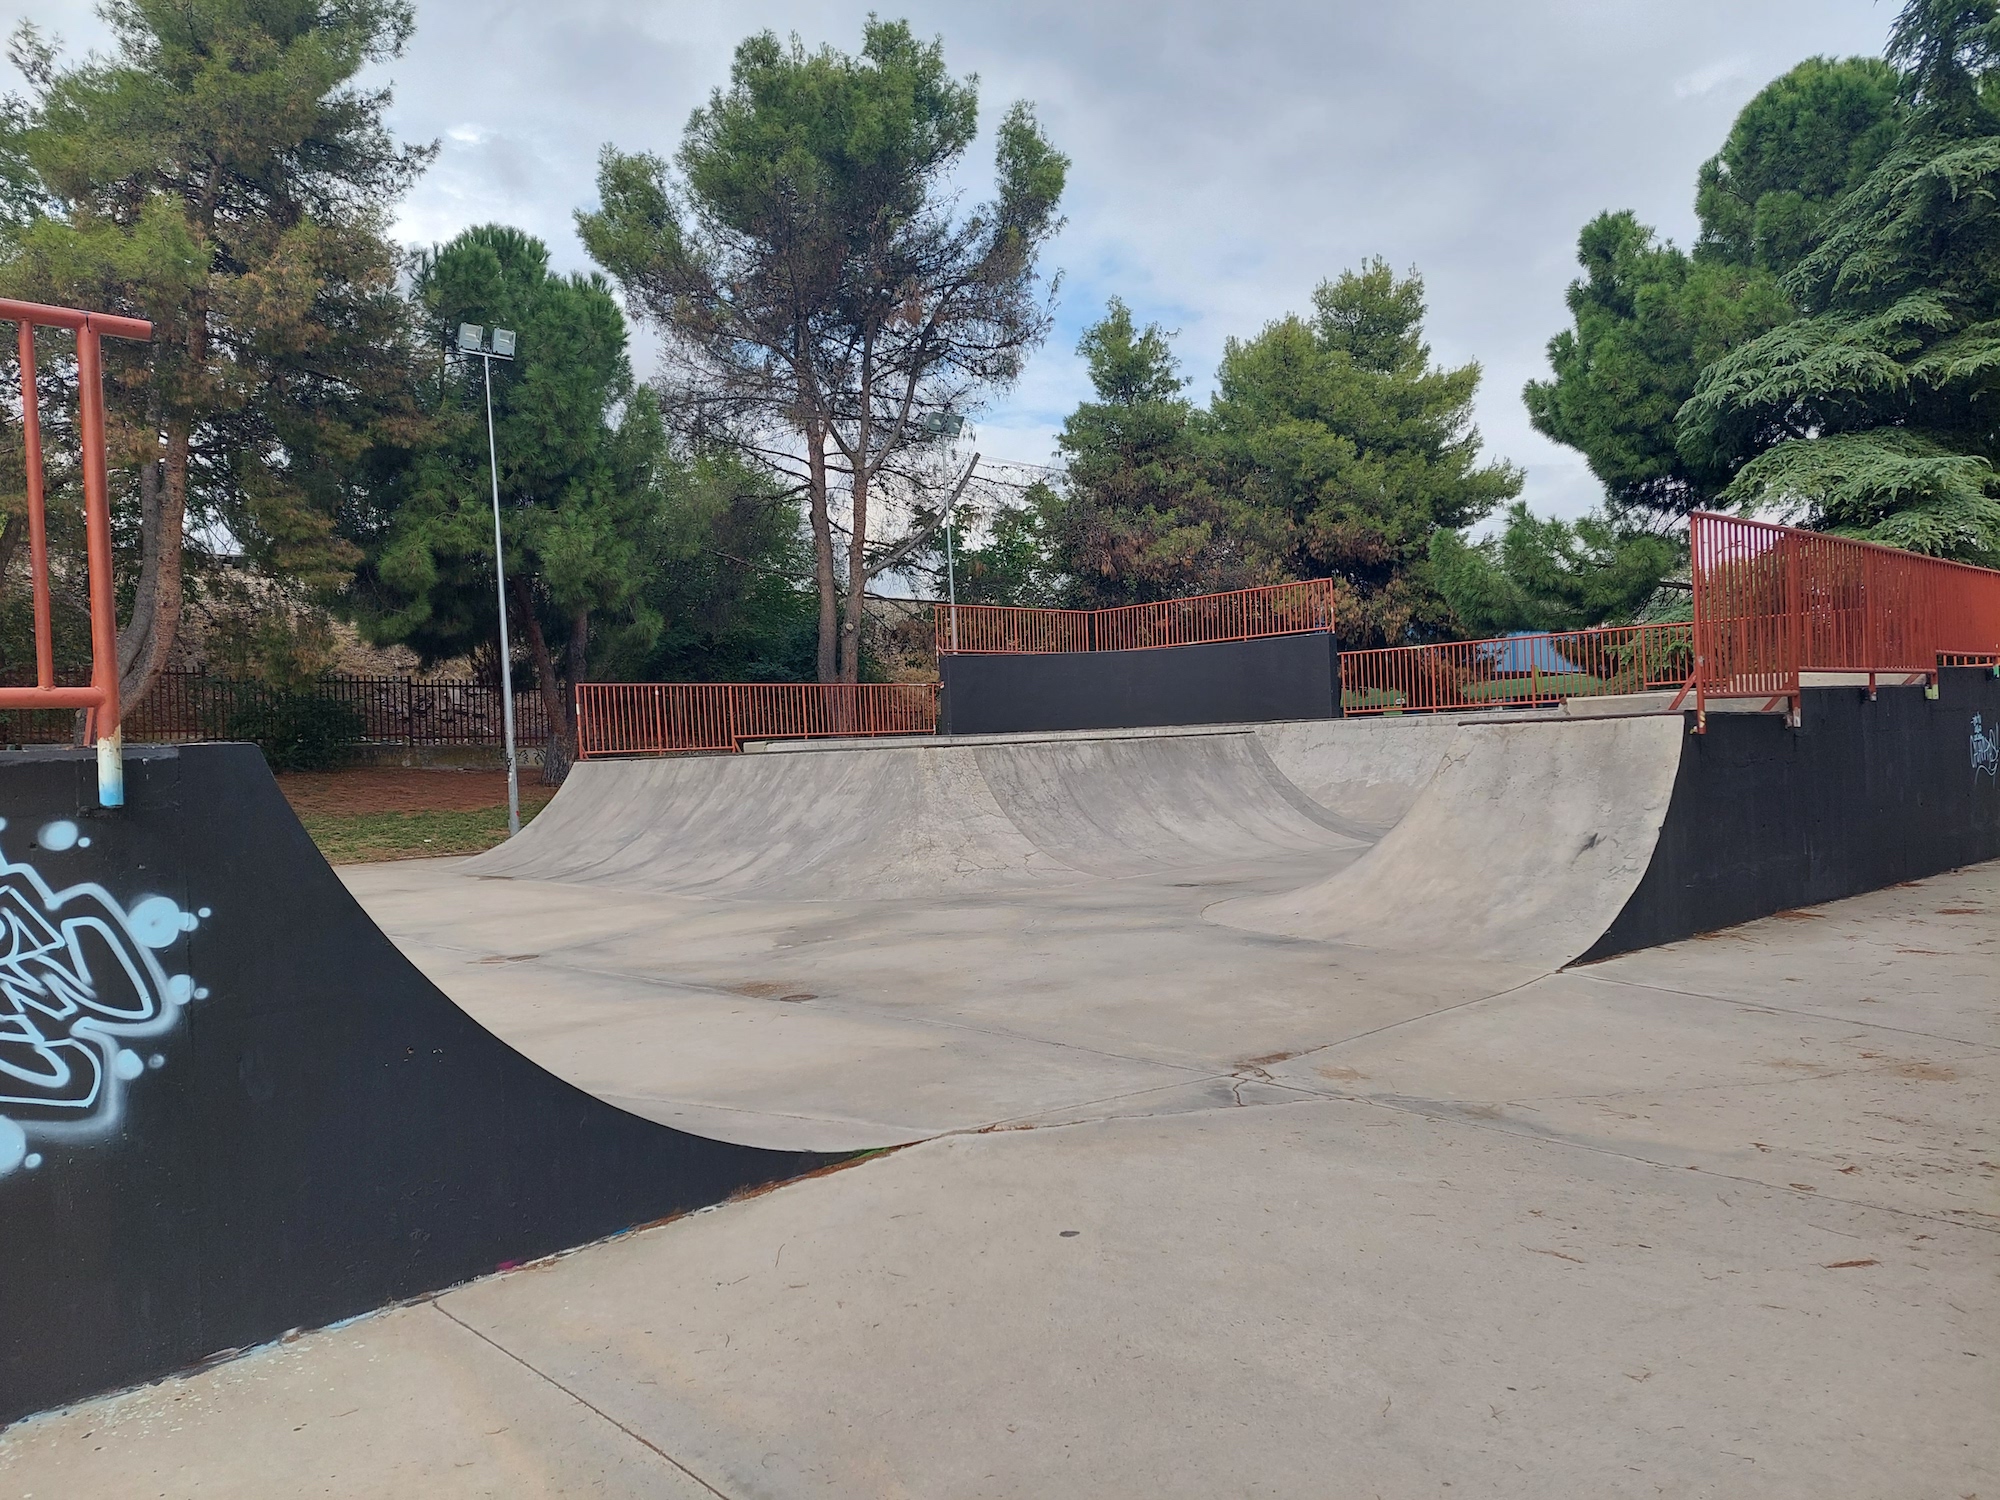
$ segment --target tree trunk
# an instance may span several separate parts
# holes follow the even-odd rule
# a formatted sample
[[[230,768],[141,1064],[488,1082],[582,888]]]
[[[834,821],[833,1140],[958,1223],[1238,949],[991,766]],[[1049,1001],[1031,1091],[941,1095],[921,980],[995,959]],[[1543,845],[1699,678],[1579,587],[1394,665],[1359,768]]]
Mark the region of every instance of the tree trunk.
[[[118,664],[121,710],[127,714],[141,703],[169,659],[177,637],[182,607],[183,559],[191,435],[188,422],[178,418],[167,425],[167,452],[161,461],[141,471],[141,567],[130,620],[119,638]]]
[[[863,610],[867,580],[866,555],[872,443],[872,405],[875,393],[873,329],[863,338],[858,412],[853,449],[849,455],[851,472],[850,498],[851,507],[845,606],[841,627],[840,682],[857,683]]]
[[[0,530],[0,599],[4,596],[10,581],[9,576],[15,558],[28,530],[26,514],[6,518],[4,528]],[[33,649],[31,644],[29,661],[34,661]]]
[[[576,702],[578,685],[586,680],[590,613],[587,607],[573,612],[567,654],[567,690],[563,696],[563,722],[569,760],[573,764],[577,757],[579,745]]]
[[[809,421],[806,432],[808,464],[808,504],[815,563],[815,578],[818,597],[817,680],[823,684],[837,681],[837,620],[838,598],[830,523],[824,426],[816,419]]]
[[[868,577],[865,554],[869,485],[865,464],[858,462],[852,485],[852,533],[850,538],[844,615],[841,623],[840,682],[852,684],[858,681],[859,657]]]
[[[544,746],[541,778],[544,784],[559,785],[566,775],[570,759],[569,748],[565,741],[565,724],[560,687],[557,681],[555,668],[533,601],[531,588],[526,578],[516,574],[509,581],[514,598],[514,613],[520,618],[529,642],[538,684],[550,730]]]

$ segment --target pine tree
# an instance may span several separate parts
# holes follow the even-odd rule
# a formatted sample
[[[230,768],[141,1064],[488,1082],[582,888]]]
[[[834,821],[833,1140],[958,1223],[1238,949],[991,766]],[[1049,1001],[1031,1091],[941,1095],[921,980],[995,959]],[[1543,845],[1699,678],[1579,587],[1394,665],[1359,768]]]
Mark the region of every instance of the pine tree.
[[[1803,315],[1710,366],[1679,420],[1683,445],[1737,471],[1723,498],[1839,532],[1969,561],[2000,564],[2000,491],[1993,468],[2000,437],[2000,114],[2000,18],[1993,0],[1909,0],[1895,23],[1887,55],[1901,67],[1907,115],[1887,156],[1826,214],[1820,243],[1786,278],[1785,287]]]
[[[114,50],[65,67],[30,26],[16,30],[12,55],[28,79],[29,95],[11,100],[0,134],[10,213],[0,217],[0,286],[8,295],[147,317],[156,328],[150,349],[108,347],[122,532],[136,536],[137,572],[118,650],[124,702],[136,705],[169,656],[178,630],[189,531],[226,535],[251,563],[306,590],[329,591],[346,580],[359,555],[340,532],[345,512],[371,502],[370,485],[398,466],[371,463],[378,450],[418,439],[406,326],[386,215],[429,158],[429,148],[398,148],[382,122],[390,94],[354,84],[362,68],[398,56],[414,27],[407,0],[106,0]]]

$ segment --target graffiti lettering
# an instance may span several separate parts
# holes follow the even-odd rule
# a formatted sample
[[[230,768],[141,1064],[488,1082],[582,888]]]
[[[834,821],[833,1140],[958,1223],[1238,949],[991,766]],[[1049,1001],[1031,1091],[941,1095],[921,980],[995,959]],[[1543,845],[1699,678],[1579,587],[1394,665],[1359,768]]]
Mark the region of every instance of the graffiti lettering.
[[[208,915],[185,912],[167,896],[146,897],[127,910],[99,884],[80,884],[56,891],[35,867],[0,855],[0,1176],[41,1163],[31,1146],[38,1140],[81,1140],[110,1133],[119,1126],[127,1086],[151,1067],[164,1065],[162,1054],[143,1055],[136,1044],[165,1036],[175,1028],[187,1003],[205,996],[188,975],[169,975],[157,956]],[[45,828],[39,846],[52,852],[87,846],[89,840],[66,838],[75,825],[64,823]]]
[[[2000,725],[1996,725],[1994,731],[1984,731],[1982,715],[1973,715],[1971,730],[1971,763],[1975,775],[1981,772],[2000,778]]]

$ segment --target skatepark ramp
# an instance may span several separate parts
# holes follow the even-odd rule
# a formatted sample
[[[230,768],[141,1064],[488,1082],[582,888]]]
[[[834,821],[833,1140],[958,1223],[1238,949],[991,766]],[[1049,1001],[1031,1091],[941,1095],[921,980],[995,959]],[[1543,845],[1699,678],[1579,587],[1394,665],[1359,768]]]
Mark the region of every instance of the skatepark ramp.
[[[1675,939],[2000,855],[2000,797],[1990,751],[2000,719],[2000,679],[1987,668],[1939,668],[1937,686],[1803,688],[1799,726],[1776,714],[1715,714],[1702,735],[1685,712],[1603,718],[1416,715],[1180,729],[753,746],[755,755],[584,763],[533,826],[468,867],[479,875],[731,899],[866,900],[952,893],[966,897],[1211,868],[1256,869],[1287,887],[1218,901],[1208,919],[1278,936],[1355,946],[1460,953],[1548,967]]]
[[[0,756],[0,883],[8,949],[0,961],[0,1393],[0,1421],[150,1377],[696,1208],[840,1159],[705,1141],[624,1113],[545,1072],[483,1030],[412,967],[357,906],[300,827],[253,746],[199,745],[128,752],[125,808],[97,808],[89,753],[41,750]]]
[[[753,895],[803,899],[991,892],[1237,861],[1359,851],[1374,832],[1305,794],[1277,768],[1255,729],[775,747],[743,756],[581,763],[549,808],[516,839],[472,862],[475,874],[610,885],[696,895]]]
[[[524,834],[453,875],[657,893],[663,930],[709,910],[709,941],[735,918],[843,931],[838,903],[905,903],[918,926],[951,909],[1007,908],[1081,932],[1175,900],[1176,923],[1259,937],[1224,947],[1252,987],[1259,942],[1351,974],[1414,974],[1435,961],[1521,976],[2000,855],[2000,677],[1970,668],[1942,670],[1937,687],[1807,689],[1799,727],[1776,715],[1717,716],[1700,736],[1682,713],[1611,719],[1419,716],[1152,731],[773,745],[739,755],[586,763]],[[0,757],[0,881],[8,914],[0,1015],[0,1419],[46,1408],[716,1202],[847,1158],[726,1143],[640,1119],[544,1070],[484,1030],[417,972],[356,904],[310,844],[252,747],[198,745],[132,754],[123,810],[98,808],[87,752],[21,752]],[[465,880],[468,913],[492,886]]]

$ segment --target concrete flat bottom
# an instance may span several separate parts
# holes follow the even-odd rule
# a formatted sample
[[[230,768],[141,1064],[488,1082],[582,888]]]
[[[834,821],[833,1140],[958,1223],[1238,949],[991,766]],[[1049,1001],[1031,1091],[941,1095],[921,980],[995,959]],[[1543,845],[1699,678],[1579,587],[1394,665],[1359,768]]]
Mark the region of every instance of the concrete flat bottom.
[[[1106,957],[1102,1015],[1033,981],[1037,929],[964,915],[965,942],[929,954],[930,1014],[882,933],[835,909],[790,919],[716,907],[676,932],[738,964],[745,921],[772,962],[737,988],[674,989],[690,1078],[762,1039],[773,1060],[739,1062],[728,1098],[764,1110],[778,1087],[855,1068],[884,1090],[880,1120],[938,1121],[893,1087],[920,1035],[947,1037],[962,1080],[993,1074],[984,1104],[954,1106],[961,1132],[148,1388],[17,1425],[0,1437],[0,1494],[46,1497],[486,1496],[1216,1496],[1759,1497],[1864,1500],[1999,1493],[1999,1140],[1990,1105],[2000,1073],[2000,864],[1986,866],[1551,976],[1438,976],[1424,1004],[1416,954],[1400,969],[1343,974],[1322,945],[1238,934],[1241,969],[1204,1024],[1196,981],[1148,1012],[1145,992],[1174,978],[1175,951],[1120,990],[1129,952]],[[528,918],[554,888],[520,881],[490,918],[493,953],[429,951],[426,965],[529,978],[521,993],[488,992],[488,1016],[524,1035],[551,978]],[[843,1010],[811,1020],[816,1002],[739,993],[750,983],[789,985],[784,944],[804,936],[825,960],[852,943]],[[1017,953],[1011,1019],[951,976]],[[640,1003],[622,990],[605,1000],[603,1054],[636,1044],[619,1027]],[[367,892],[391,929],[430,873]],[[608,949],[630,939],[633,910],[599,907]],[[1106,932],[1128,917],[1115,902],[1095,914]]]

